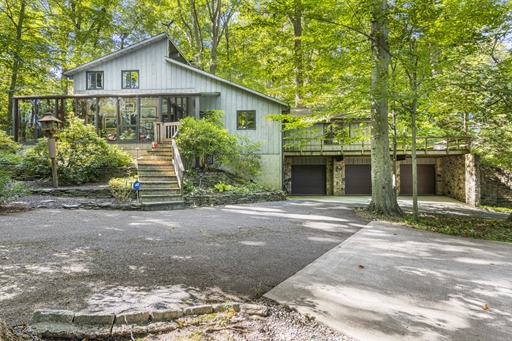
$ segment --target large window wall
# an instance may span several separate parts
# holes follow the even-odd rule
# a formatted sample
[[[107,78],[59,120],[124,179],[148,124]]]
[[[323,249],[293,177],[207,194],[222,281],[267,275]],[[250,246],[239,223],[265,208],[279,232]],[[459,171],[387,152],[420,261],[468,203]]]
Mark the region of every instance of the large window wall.
[[[18,142],[36,142],[38,138],[45,136],[40,129],[39,120],[48,112],[65,122],[68,113],[73,112],[87,124],[93,125],[98,135],[111,142],[121,143],[125,142],[152,141],[154,130],[155,122],[176,122],[180,119],[189,115],[190,98],[182,96],[139,96],[137,97],[77,97],[16,99],[17,107],[16,129]]]

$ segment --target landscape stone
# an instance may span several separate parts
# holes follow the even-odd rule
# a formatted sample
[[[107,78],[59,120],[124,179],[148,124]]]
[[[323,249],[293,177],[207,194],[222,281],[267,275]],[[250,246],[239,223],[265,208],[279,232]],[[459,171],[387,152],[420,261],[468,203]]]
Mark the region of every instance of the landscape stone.
[[[184,312],[180,309],[181,310],[160,310],[154,311],[151,313],[153,322],[157,322],[166,321],[178,318],[183,316]]]
[[[212,305],[202,305],[198,306],[190,307],[184,309],[184,314],[187,315],[192,315],[209,314],[213,312],[213,308]]]
[[[73,321],[74,325],[113,325],[115,320],[115,315],[113,314],[105,313],[101,312],[97,313],[77,312]]]
[[[241,308],[241,312],[251,315],[267,316],[268,314],[268,309],[266,306],[251,304],[243,304],[239,307]]]
[[[116,325],[127,324],[127,325],[136,324],[141,324],[148,323],[151,315],[149,312],[131,312],[133,313],[128,313],[117,315],[116,314],[115,323]]]
[[[75,315],[73,311],[63,310],[47,310],[39,309],[34,311],[31,318],[30,322],[31,324],[42,323],[72,323],[73,319]]]

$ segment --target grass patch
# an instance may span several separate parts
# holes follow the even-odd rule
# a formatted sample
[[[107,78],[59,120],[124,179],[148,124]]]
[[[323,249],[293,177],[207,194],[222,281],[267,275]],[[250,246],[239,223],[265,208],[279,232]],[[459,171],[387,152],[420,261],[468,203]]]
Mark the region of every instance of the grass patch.
[[[492,211],[500,212],[505,213],[512,213],[512,208],[506,207],[487,206],[486,206],[480,206],[480,208]]]
[[[355,211],[358,215],[366,219],[403,223],[413,228],[445,234],[479,239],[506,242],[512,242],[512,226],[503,220],[495,220],[442,215],[440,214],[420,214],[417,223],[414,219],[412,213],[407,213],[405,217],[401,218],[393,218],[371,214],[363,209]]]

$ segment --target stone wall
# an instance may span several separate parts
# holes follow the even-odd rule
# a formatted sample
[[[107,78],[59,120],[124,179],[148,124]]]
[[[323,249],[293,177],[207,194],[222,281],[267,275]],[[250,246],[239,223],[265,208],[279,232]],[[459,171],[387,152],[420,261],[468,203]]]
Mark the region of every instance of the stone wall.
[[[290,157],[286,157],[284,162],[283,181],[283,186],[284,190],[288,193],[291,193],[292,187],[292,160],[294,160]]]
[[[76,197],[98,199],[113,198],[112,194],[107,185],[103,186],[85,187],[73,187],[51,188],[31,188],[30,191],[35,195],[44,195],[62,197]]]
[[[333,170],[333,158],[327,158],[326,169],[326,195],[331,196],[333,195],[333,175],[334,177]]]
[[[337,161],[334,157],[333,166],[333,191],[332,195],[336,196],[340,196],[344,195],[345,187],[345,161],[343,160]]]
[[[480,205],[480,189],[481,183],[480,164],[480,160],[479,155],[473,154],[465,154],[465,192],[466,196],[465,201],[469,205],[477,207]]]
[[[213,194],[191,195],[189,194],[184,196],[185,206],[190,207],[203,207],[223,205],[243,204],[260,202],[281,201],[286,201],[286,193],[283,191],[277,190],[275,191],[271,191],[258,193],[238,194]]]
[[[481,183],[480,187],[481,199],[481,205],[512,207],[512,173],[502,169],[485,165],[481,165],[481,177],[480,175]]]
[[[456,156],[451,156],[439,158],[436,165],[437,170],[436,171],[437,178],[436,179],[436,189],[437,195],[441,195],[448,196],[463,202],[466,202],[466,173],[465,169],[466,165],[465,159],[465,155],[458,155]]]

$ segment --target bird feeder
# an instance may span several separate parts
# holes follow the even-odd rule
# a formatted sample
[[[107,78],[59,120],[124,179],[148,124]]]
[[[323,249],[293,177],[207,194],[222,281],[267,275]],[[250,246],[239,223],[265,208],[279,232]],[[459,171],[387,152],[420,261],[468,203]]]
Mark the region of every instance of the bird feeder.
[[[58,180],[56,164],[56,148],[55,139],[52,135],[61,128],[62,121],[54,117],[48,112],[44,117],[37,121],[41,123],[41,130],[45,131],[49,134],[48,145],[49,157],[52,162],[52,169],[53,187],[58,188]]]
[[[50,136],[52,135],[61,128],[62,121],[56,118],[49,113],[42,118],[37,121],[41,123],[41,130],[44,131],[48,132]]]

